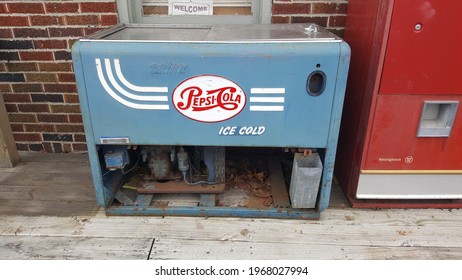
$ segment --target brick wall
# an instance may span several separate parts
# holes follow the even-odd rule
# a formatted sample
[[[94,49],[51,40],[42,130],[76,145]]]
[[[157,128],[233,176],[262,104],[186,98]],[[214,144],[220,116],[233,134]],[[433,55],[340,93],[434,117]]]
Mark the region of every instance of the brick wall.
[[[6,1],[0,2],[0,87],[9,115],[11,127],[19,150],[55,152],[77,152],[86,150],[85,139],[71,59],[70,48],[76,39],[117,23],[116,5],[114,0],[96,1]]]
[[[77,152],[86,150],[85,139],[71,60],[70,49],[76,39],[117,23],[117,12],[115,0],[89,0],[43,1],[0,1],[0,87],[9,115],[9,119],[19,151]],[[313,22],[325,27],[342,36],[346,15],[347,1],[339,0],[274,0],[272,10],[272,23],[300,23]]]
[[[346,0],[273,0],[272,13],[272,23],[315,23],[328,29],[332,32],[342,37],[345,25],[347,5],[348,1]]]

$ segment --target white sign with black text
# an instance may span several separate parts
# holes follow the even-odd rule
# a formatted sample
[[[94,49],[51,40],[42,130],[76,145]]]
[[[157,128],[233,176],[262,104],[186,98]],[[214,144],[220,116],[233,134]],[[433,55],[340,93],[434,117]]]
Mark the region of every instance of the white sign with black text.
[[[213,15],[213,0],[168,0],[169,5],[168,14],[171,15]]]

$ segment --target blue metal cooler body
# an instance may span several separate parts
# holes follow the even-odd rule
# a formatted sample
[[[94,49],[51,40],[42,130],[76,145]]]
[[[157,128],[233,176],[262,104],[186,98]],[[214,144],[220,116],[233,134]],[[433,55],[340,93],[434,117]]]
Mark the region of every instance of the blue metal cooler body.
[[[291,25],[209,26],[124,26],[110,29],[80,40],[74,46],[72,52],[94,183],[98,203],[110,214],[128,214],[234,216],[296,218],[318,218],[320,212],[328,206],[338,134],[350,54],[349,46],[338,37],[315,26]],[[136,146],[163,145],[178,146],[314,148],[322,149],[324,168],[316,207],[312,209],[275,208],[257,209],[210,206],[184,207],[153,207],[149,204],[116,206],[112,205],[124,174],[108,174],[99,150],[107,146]]]

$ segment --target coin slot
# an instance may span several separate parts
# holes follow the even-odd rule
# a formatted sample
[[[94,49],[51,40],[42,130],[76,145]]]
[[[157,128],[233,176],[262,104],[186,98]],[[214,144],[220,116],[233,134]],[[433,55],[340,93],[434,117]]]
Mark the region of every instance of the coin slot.
[[[307,93],[311,95],[312,96],[318,96],[322,94],[325,89],[326,83],[326,76],[324,72],[320,71],[313,71],[309,76],[307,80],[307,84],[306,87]]]

